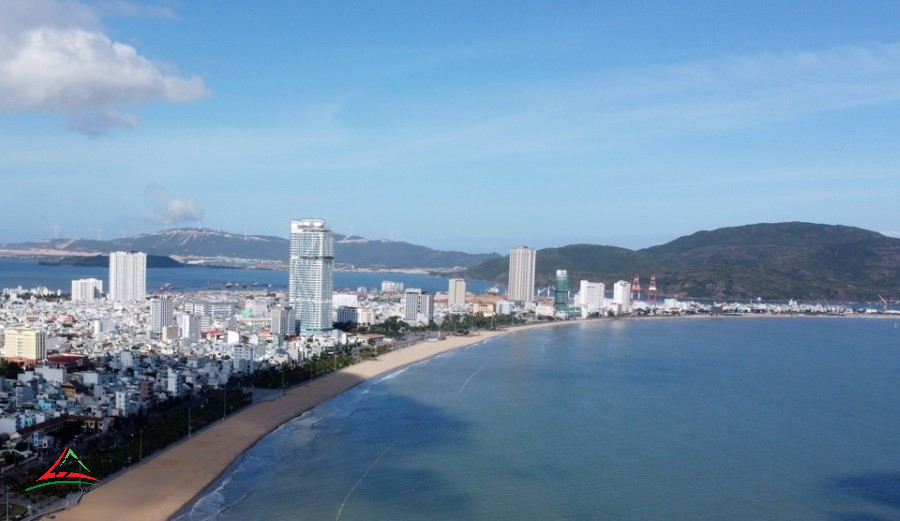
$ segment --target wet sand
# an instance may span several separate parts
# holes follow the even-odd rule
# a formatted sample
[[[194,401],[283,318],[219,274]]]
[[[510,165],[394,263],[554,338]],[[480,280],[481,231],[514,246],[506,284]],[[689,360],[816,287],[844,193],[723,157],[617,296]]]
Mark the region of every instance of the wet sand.
[[[206,487],[217,479],[233,461],[260,439],[284,423],[323,402],[348,390],[369,379],[442,353],[488,340],[504,334],[565,323],[546,323],[513,328],[505,331],[480,332],[477,336],[453,337],[437,342],[424,342],[382,355],[376,360],[369,360],[316,379],[308,384],[295,387],[276,399],[254,404],[186,440],[168,448],[153,458],[84,495],[78,505],[55,514],[57,520],[78,520],[91,521],[120,519],[157,521],[169,518],[195,499]]]

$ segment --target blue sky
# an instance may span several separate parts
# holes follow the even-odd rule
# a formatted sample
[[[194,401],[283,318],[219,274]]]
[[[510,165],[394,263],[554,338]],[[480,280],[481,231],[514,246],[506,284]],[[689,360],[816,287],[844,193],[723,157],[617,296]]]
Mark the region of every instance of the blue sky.
[[[322,216],[335,231],[375,238],[395,238],[440,249],[504,253],[513,245],[544,247],[586,242],[640,249],[700,230],[762,222],[800,221],[852,225],[900,237],[900,3],[893,1],[700,2],[486,2],[116,1],[0,0],[0,243],[55,237],[112,238],[171,227],[200,226],[241,233],[287,236],[290,218]]]

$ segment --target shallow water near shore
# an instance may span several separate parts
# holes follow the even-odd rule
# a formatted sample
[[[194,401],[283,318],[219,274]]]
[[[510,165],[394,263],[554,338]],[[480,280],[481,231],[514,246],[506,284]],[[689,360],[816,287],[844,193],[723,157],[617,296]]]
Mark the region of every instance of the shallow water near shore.
[[[514,333],[422,362],[365,383],[288,423],[252,447],[178,519],[438,520],[443,519],[895,519],[900,514],[900,331],[891,320],[849,319],[606,320]]]

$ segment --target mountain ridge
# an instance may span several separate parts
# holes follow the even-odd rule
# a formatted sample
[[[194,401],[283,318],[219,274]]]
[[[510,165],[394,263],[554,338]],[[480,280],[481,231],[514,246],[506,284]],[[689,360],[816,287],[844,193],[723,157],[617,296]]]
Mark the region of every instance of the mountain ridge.
[[[13,244],[0,244],[0,256],[58,256],[107,254],[113,251],[141,251],[154,255],[187,258],[231,258],[281,262],[287,262],[289,258],[289,242],[288,238],[262,235],[244,235],[204,228],[176,228],[105,241],[89,239],[49,239]],[[475,254],[453,251],[441,251],[404,242],[381,240],[373,240],[357,236],[348,236],[335,233],[335,262],[364,268],[405,269],[417,268],[432,269],[443,269],[464,268],[500,256],[496,253],[484,254]]]
[[[538,250],[536,261],[536,285],[541,286],[554,284],[556,269],[566,269],[572,289],[583,279],[605,282],[609,288],[617,280],[632,281],[634,274],[642,274],[645,289],[651,274],[655,274],[660,295],[685,298],[722,298],[876,300],[882,295],[893,297],[900,296],[900,239],[855,227],[797,222],[764,223],[700,231],[657,246],[636,250],[607,246],[578,244]],[[508,274],[508,256],[474,266],[462,272],[463,276],[504,283]]]

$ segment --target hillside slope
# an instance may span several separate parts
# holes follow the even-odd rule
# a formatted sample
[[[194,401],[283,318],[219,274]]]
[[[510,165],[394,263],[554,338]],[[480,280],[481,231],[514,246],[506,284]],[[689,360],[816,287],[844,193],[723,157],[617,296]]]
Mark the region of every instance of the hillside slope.
[[[900,297],[900,239],[853,227],[792,222],[759,224],[697,232],[662,245],[635,251],[607,246],[577,245],[538,250],[536,276],[538,286],[552,285],[557,268],[569,271],[570,287],[577,287],[577,281],[583,279],[605,282],[609,286],[618,280],[631,281],[635,273],[641,275],[645,289],[651,274],[656,274],[660,295],[702,298],[751,298],[774,299],[797,298],[839,300],[876,300],[879,294],[891,298]],[[508,275],[508,256],[467,269],[464,276],[506,283]]]

